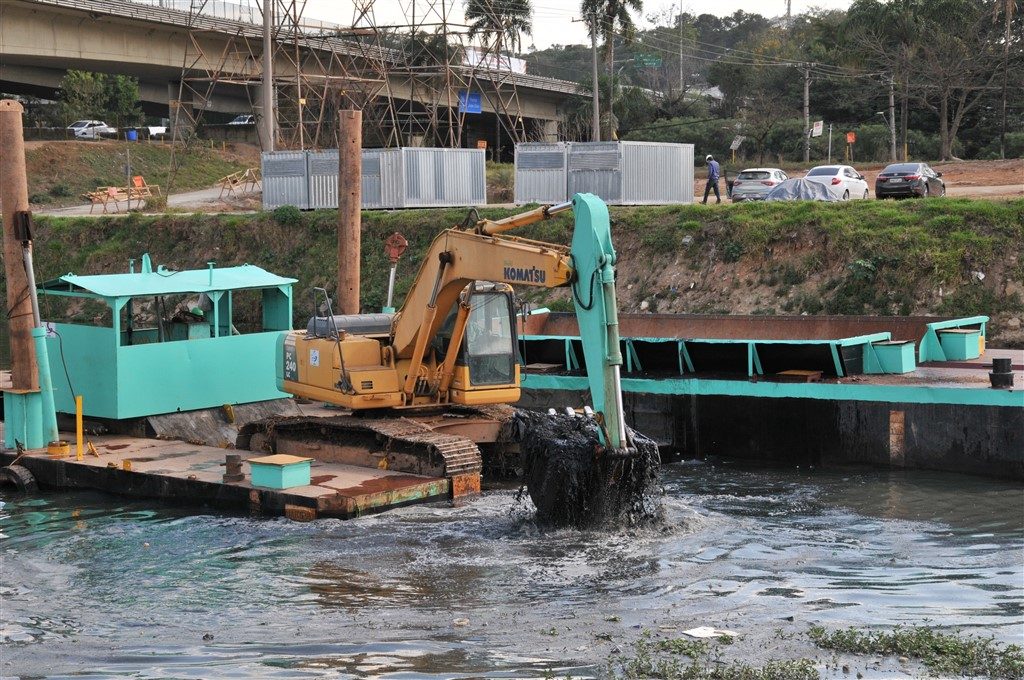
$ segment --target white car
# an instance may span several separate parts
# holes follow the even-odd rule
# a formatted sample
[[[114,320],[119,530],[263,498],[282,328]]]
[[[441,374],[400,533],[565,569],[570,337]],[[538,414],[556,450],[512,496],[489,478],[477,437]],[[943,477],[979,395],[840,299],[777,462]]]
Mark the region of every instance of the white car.
[[[815,166],[805,175],[804,179],[828,186],[830,190],[843,200],[858,199],[867,199],[869,195],[869,188],[864,176],[857,171],[852,166],[844,165]]]
[[[99,120],[80,120],[70,124],[67,128],[76,138],[97,139],[102,135],[116,135],[117,129],[108,125],[104,122]]]
[[[231,126],[244,125],[256,125],[256,119],[254,115],[243,115],[245,114],[237,116],[226,124]]]
[[[737,174],[733,182],[731,197],[733,202],[748,200],[763,200],[771,189],[789,178],[785,172],[778,168],[748,168]]]

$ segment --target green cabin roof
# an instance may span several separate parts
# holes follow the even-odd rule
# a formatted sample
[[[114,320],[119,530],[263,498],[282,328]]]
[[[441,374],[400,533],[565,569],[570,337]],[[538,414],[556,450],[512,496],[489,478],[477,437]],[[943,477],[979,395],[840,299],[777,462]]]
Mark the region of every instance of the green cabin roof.
[[[152,272],[97,275],[78,275],[70,273],[42,284],[40,292],[66,295],[79,293],[111,298],[201,293],[232,290],[268,288],[294,284],[297,279],[278,276],[254,265],[245,264],[241,266],[218,268],[210,269],[175,271],[162,269]]]

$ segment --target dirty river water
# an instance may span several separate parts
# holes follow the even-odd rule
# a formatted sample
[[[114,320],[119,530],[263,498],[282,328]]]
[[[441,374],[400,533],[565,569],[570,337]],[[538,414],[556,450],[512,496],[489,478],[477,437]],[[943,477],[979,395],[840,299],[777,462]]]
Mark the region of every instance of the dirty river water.
[[[324,677],[392,677],[396,678],[600,676],[613,649],[628,650],[644,629],[676,638],[683,629],[706,624],[736,630],[740,637],[729,653],[754,662],[789,657],[827,658],[801,635],[812,625],[869,627],[920,624],[955,628],[1019,644],[1024,623],[1024,495],[1021,484],[948,474],[851,470],[754,469],[722,464],[677,464],[664,467],[666,523],[660,529],[617,533],[538,530],[512,490],[494,491],[461,507],[419,506],[350,521],[323,520],[311,523],[210,514],[90,493],[49,494],[27,499],[2,494],[0,553],[0,676],[97,678]]]

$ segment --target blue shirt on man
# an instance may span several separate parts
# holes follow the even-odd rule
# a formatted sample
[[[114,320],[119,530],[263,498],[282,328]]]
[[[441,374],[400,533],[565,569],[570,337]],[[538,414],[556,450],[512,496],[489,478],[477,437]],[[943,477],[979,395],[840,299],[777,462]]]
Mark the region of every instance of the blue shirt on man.
[[[708,179],[712,181],[718,181],[720,177],[720,166],[718,162],[714,160],[708,161]]]

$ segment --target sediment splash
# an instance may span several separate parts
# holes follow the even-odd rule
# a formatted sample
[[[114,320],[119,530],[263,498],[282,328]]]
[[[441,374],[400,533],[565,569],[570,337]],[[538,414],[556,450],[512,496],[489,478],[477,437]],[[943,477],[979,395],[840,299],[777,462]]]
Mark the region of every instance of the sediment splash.
[[[645,436],[629,428],[629,438],[637,453],[628,457],[618,457],[605,450],[600,442],[597,423],[590,418],[533,412],[518,409],[510,424],[513,439],[521,443],[524,485],[537,510],[537,521],[544,525],[587,529],[607,527],[633,526],[657,521],[661,516],[659,473],[660,457],[657,443]]]

